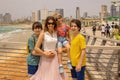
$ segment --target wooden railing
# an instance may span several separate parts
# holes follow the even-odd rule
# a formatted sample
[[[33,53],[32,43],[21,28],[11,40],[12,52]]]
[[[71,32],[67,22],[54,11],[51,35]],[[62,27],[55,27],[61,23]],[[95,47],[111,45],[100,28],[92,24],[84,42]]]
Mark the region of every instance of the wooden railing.
[[[115,46],[120,44],[120,41],[118,40],[109,39],[95,36],[90,35],[86,34],[84,34],[85,38],[86,38],[87,48],[87,63],[86,70],[89,75],[89,79],[92,80],[119,80],[120,76],[120,46]]]

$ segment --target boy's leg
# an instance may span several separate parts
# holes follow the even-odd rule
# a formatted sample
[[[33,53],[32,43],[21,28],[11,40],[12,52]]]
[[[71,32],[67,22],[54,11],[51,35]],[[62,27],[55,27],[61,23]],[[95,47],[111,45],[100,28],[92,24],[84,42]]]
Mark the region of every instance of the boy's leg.
[[[77,80],[77,78],[72,78],[72,80]]]
[[[28,77],[30,77],[35,74],[38,68],[38,65],[33,66],[35,65],[28,65]]]
[[[67,65],[69,69],[72,69],[72,67],[70,59],[70,46],[68,41],[64,41],[63,44],[67,49],[67,54],[68,58]]]
[[[58,45],[58,58],[59,68],[59,72],[62,73],[64,72],[64,69],[62,63],[62,46],[61,42],[58,42],[57,47]]]
[[[85,74],[84,76],[85,70],[85,66],[81,68],[81,71],[77,72],[77,80],[85,80],[84,77],[85,79]]]
[[[76,71],[74,66],[71,70],[71,72],[72,80],[77,80],[77,76]]]
[[[33,75],[32,74],[28,74],[28,78],[31,78]]]

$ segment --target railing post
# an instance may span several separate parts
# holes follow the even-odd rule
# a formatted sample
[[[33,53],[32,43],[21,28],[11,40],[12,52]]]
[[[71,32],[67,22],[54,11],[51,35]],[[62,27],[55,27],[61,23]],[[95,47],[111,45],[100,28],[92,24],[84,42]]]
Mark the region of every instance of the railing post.
[[[86,43],[87,45],[90,39],[90,36],[86,36]]]
[[[118,80],[120,80],[120,49],[118,52]]]
[[[118,56],[119,51],[118,50],[114,50],[112,53],[107,65],[106,75],[106,79],[108,80],[112,80],[110,76],[113,75],[109,72],[113,71],[110,69],[112,69],[117,56]],[[115,77],[116,79],[116,76]]]

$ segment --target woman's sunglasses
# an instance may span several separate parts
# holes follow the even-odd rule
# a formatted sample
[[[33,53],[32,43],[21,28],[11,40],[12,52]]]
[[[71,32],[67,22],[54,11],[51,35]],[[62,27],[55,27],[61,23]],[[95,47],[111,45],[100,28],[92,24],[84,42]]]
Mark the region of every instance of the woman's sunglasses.
[[[51,25],[49,24],[54,25],[54,22],[50,23],[52,22],[49,22],[46,24]]]

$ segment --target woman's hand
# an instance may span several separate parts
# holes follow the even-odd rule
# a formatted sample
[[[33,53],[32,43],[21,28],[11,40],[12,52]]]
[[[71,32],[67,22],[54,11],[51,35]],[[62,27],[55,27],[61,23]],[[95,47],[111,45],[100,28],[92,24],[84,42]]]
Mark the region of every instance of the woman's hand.
[[[50,51],[48,52],[44,52],[46,57],[50,58],[54,58],[55,54]]]

